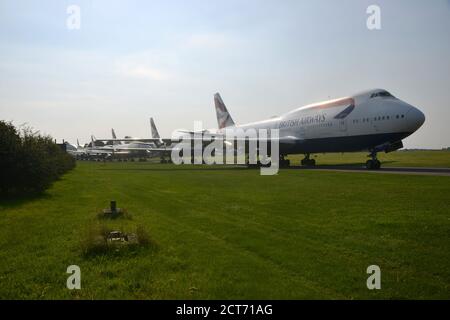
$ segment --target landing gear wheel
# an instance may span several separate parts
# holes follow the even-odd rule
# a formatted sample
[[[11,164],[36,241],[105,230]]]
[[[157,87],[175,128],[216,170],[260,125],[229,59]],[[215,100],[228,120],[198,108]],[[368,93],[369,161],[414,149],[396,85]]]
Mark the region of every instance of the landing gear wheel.
[[[380,169],[381,165],[381,164],[379,160],[368,160],[366,163],[366,168],[369,170],[376,170]]]
[[[301,165],[306,166],[315,166],[316,164],[315,159],[302,159],[301,161]]]
[[[381,164],[379,160],[375,160],[374,163],[374,169],[378,169],[376,170],[380,169],[381,165]]]
[[[316,162],[315,163],[315,159],[310,159],[310,155],[308,154],[306,154],[304,159],[301,160],[301,165],[304,166],[315,166]]]
[[[369,150],[370,152],[371,153],[367,156],[371,158],[371,160],[366,161],[366,168],[369,170],[376,170],[380,169],[381,165],[380,161],[377,158],[377,151],[375,150]]]
[[[283,168],[288,167],[290,166],[290,160],[286,159],[282,159],[281,161],[280,159],[280,167],[285,167]]]
[[[279,162],[279,166],[283,168],[286,168],[290,166],[290,160],[286,159],[285,156],[286,155],[280,155]]]

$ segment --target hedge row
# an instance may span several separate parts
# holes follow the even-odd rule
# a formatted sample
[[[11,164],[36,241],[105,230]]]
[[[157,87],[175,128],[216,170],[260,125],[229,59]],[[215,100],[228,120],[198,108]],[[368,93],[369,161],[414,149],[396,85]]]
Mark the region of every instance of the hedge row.
[[[0,197],[19,195],[34,193],[41,193],[63,174],[75,167],[75,160],[58,146],[55,144],[50,136],[43,136],[38,133],[33,133],[31,129],[27,128],[18,130],[15,126],[8,122],[0,121]]]

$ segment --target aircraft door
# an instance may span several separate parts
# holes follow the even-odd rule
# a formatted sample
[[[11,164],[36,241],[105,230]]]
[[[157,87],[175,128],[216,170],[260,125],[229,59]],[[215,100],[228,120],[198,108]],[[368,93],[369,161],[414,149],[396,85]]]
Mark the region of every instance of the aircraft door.
[[[347,131],[347,122],[345,118],[344,119],[340,119],[339,122],[339,128],[340,132],[344,132],[345,134]]]
[[[376,120],[375,119],[375,118],[372,119],[371,117],[371,124],[373,128],[374,133],[375,132],[378,132],[379,130],[379,128]]]
[[[298,130],[298,134],[300,139],[304,139],[308,138],[306,136],[306,132],[305,127],[301,126],[300,126]]]

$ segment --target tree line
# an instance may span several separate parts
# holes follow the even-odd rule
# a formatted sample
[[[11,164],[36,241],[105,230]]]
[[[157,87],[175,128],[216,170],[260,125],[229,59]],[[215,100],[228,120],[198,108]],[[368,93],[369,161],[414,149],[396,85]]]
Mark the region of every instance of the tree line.
[[[53,140],[50,136],[41,134],[28,127],[16,128],[12,123],[4,121],[0,121],[0,197],[7,197],[19,195],[41,193],[49,187],[56,180],[65,173],[75,167],[75,160],[60,147]]]

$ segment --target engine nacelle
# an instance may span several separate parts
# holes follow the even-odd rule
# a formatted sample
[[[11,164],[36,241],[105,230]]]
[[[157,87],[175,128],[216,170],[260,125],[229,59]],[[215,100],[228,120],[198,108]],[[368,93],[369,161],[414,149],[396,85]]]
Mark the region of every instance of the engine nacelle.
[[[376,147],[374,149],[375,152],[379,152],[383,151],[386,153],[392,152],[397,150],[403,148],[403,144],[401,140],[393,142],[383,144]]]

